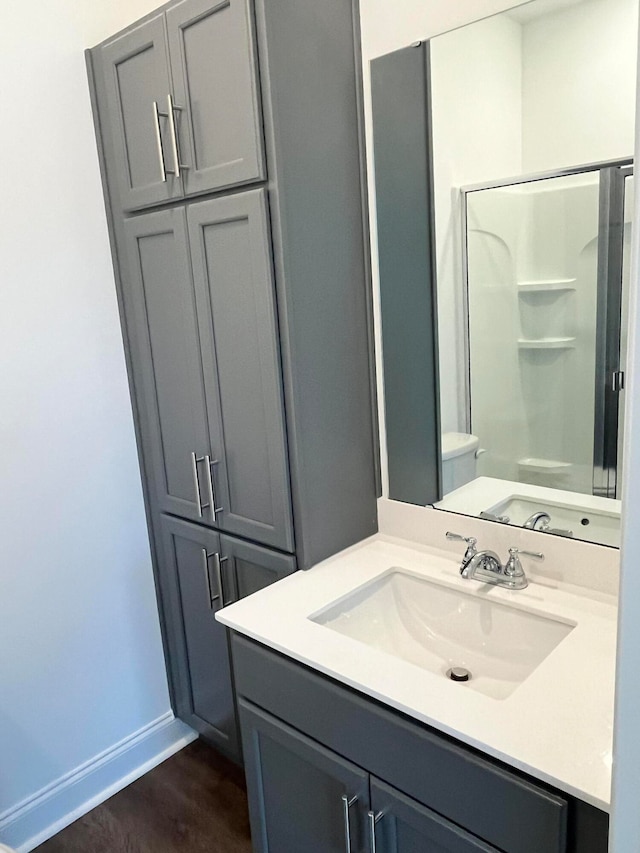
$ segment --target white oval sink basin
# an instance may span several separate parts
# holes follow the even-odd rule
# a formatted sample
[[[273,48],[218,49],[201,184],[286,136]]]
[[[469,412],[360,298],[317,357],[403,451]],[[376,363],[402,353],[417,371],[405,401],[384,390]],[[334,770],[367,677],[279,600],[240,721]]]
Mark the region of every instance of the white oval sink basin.
[[[481,594],[466,593],[437,584],[399,569],[392,569],[311,617],[312,621],[446,678],[450,667],[461,667],[472,673],[469,682],[451,683],[452,689],[472,689],[497,699],[505,699],[528,677],[571,631],[575,625],[513,607]]]

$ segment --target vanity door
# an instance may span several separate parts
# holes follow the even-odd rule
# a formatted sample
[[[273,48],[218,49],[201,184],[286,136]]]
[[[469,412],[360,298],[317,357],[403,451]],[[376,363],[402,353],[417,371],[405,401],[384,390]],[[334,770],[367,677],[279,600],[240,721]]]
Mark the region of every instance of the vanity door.
[[[466,853],[498,853],[498,849],[489,845],[443,818],[436,813],[381,781],[371,776],[371,810],[368,815],[368,825],[370,840],[370,849],[375,853]]]
[[[368,773],[244,700],[240,699],[239,705],[254,853],[350,853],[368,853],[365,835],[365,817],[368,806]]]

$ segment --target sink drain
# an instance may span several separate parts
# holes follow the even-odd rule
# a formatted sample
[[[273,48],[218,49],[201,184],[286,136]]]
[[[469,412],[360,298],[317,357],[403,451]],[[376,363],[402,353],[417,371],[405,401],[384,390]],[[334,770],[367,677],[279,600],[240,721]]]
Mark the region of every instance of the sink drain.
[[[455,682],[466,682],[470,680],[472,676],[470,671],[464,667],[460,667],[454,666],[447,671],[446,674],[449,679]]]

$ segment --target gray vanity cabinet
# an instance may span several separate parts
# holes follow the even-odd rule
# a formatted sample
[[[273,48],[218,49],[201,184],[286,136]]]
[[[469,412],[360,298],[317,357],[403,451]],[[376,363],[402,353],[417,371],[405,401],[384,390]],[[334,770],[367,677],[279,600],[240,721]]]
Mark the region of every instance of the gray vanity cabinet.
[[[103,44],[95,53],[94,68],[104,87],[104,98],[112,136],[113,178],[122,211],[131,210],[197,193],[222,189],[265,178],[265,173],[253,14],[250,0],[184,0],[152,15],[134,28]]]
[[[315,791],[323,818],[333,826],[343,795],[359,796],[349,810],[354,845],[361,842],[360,827],[365,824],[368,853],[570,853],[607,853],[608,816],[599,810],[499,762],[305,666],[238,634],[232,634],[232,658],[242,735],[253,836],[258,853],[313,850],[315,825],[309,820],[309,845],[303,842],[307,819],[304,809],[297,813],[297,798],[306,796],[305,789],[324,785],[322,796]],[[294,816],[299,820],[295,845],[265,846],[273,833],[277,839]],[[367,789],[350,788],[331,768],[337,767],[368,775]],[[342,788],[329,781],[319,782],[325,772],[343,781]],[[298,755],[304,747],[303,761],[296,762],[286,757],[289,752]]]
[[[225,188],[265,178],[262,121],[258,92],[257,63],[252,5],[249,0],[184,0],[167,9],[166,16],[179,153],[183,166],[181,170],[186,195]]]
[[[254,849],[254,853],[278,853],[282,851],[314,851],[318,853],[340,853],[344,851],[376,853],[499,853],[498,849],[487,844],[353,764],[248,702],[240,698],[239,713],[244,741],[245,762]]]
[[[221,530],[290,552],[294,547],[275,302],[265,191],[261,189],[217,198],[188,206],[188,224],[197,300],[201,345],[205,375],[216,379],[206,388],[213,458],[218,462],[212,465],[213,498],[212,521]]]
[[[221,549],[220,537],[216,532],[169,516],[160,519],[161,581],[166,620],[172,630],[172,676],[181,682],[175,692],[179,698],[176,710],[179,716],[230,757],[239,760],[240,755],[235,706],[231,677],[228,632],[215,618],[215,612],[228,602],[233,582]]]
[[[164,14],[159,12],[132,29],[118,35],[97,49],[94,58],[97,81],[101,87],[104,112],[109,118],[104,141],[110,151],[113,164],[111,179],[122,210],[127,210],[179,198],[183,195],[182,183],[178,175],[170,173],[171,137],[167,109],[171,85],[167,53],[166,23]]]
[[[281,853],[285,851],[311,853],[362,853],[366,850],[364,814],[368,803],[368,773],[248,703],[240,699],[239,711],[244,737],[245,760],[254,853]]]
[[[370,782],[371,798],[370,832],[375,834],[377,853],[469,853],[499,853],[498,849],[485,843],[438,815],[438,814],[381,781],[372,777]]]

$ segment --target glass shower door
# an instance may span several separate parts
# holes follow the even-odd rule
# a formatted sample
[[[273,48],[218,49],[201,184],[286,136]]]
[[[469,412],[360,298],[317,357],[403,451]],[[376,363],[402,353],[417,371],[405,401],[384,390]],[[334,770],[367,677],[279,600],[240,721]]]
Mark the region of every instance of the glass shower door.
[[[478,458],[478,475],[583,493],[592,492],[595,416],[596,357],[599,237],[600,170],[584,172],[467,192],[467,254],[470,426],[485,452]]]

